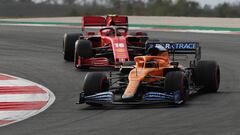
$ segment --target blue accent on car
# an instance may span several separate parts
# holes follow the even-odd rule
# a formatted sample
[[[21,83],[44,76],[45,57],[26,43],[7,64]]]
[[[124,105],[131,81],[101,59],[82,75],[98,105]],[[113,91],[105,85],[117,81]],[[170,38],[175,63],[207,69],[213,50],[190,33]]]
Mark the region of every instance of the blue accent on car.
[[[198,43],[194,42],[187,42],[189,43],[185,42],[187,43],[181,42],[183,43],[178,42],[180,43],[166,43],[161,45],[163,46],[167,49],[170,50],[174,49],[179,50],[190,50],[188,49],[192,50],[196,49],[198,47]]]
[[[174,100],[174,96],[170,94],[155,92],[149,92],[144,95],[144,100],[147,101],[161,101],[170,100]]]
[[[83,97],[85,98],[85,102],[90,102],[98,103],[102,102],[100,103],[105,102],[112,102],[113,100],[113,93],[111,92],[104,92],[96,94],[92,95]]]
[[[145,94],[143,98],[145,100],[143,101],[150,102],[162,102],[166,101],[167,102],[180,103],[182,101],[181,96],[181,95],[180,91],[176,91],[176,92],[165,93],[155,92],[149,92]]]
[[[175,103],[179,103],[183,100],[182,99],[180,91],[176,91],[175,93],[174,91],[174,99]]]
[[[182,42],[170,43],[164,42],[161,42],[157,43],[149,43],[147,46],[147,48],[153,48],[151,47],[161,48],[163,47],[169,50],[174,50],[172,49],[181,50],[194,50],[198,48],[199,47],[199,43],[195,42]]]
[[[177,91],[173,92],[168,92],[164,93],[156,92],[150,92],[146,93],[143,97],[143,99],[140,103],[144,104],[145,103],[165,103],[163,102],[172,103],[181,104],[182,102],[181,95],[180,91]],[[93,95],[87,96],[84,95],[84,93],[80,93],[80,97],[79,104],[84,103],[91,103],[108,104],[120,104],[114,101],[113,102],[113,98],[114,94],[111,92],[101,92],[103,93],[98,93]],[[132,103],[136,103],[134,102],[122,102],[122,104],[126,103],[127,104]]]

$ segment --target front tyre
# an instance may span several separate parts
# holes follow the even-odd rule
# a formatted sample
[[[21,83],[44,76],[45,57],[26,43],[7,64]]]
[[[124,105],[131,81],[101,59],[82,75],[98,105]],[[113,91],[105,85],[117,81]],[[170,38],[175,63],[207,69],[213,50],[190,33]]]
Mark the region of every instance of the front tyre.
[[[168,72],[165,77],[165,90],[170,92],[174,92],[179,90],[180,92],[180,97],[183,102],[182,103],[183,105],[186,101],[188,96],[188,93],[186,91],[186,85],[187,87],[186,83],[187,83],[185,79],[184,73],[180,71],[171,71],[173,72]]]
[[[102,92],[108,91],[109,89],[109,80],[107,78],[106,74],[99,72],[88,72],[84,80],[83,90],[85,95],[87,96],[96,94]],[[101,104],[91,103],[86,103],[93,106],[98,106]]]

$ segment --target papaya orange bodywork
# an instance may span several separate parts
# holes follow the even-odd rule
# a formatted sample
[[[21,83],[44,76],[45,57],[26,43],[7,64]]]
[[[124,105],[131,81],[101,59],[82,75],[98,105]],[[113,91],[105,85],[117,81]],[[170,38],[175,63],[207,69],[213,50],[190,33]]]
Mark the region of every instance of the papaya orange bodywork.
[[[141,81],[146,81],[144,82],[152,83],[163,79],[163,69],[171,67],[168,52],[165,52],[160,55],[156,56],[139,56],[134,58],[137,67],[130,71],[130,73],[128,77],[129,81],[129,83],[123,95],[123,98],[129,98],[134,96],[137,91],[139,85]],[[153,67],[146,67],[146,63],[149,61],[153,61],[155,62],[155,66]],[[147,78],[146,76],[158,76],[156,77],[151,77]]]

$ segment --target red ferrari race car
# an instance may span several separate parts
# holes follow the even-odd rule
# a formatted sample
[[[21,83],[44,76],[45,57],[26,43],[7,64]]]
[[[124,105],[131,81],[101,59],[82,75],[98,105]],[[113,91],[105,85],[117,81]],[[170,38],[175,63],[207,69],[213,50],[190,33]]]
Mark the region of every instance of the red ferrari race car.
[[[82,33],[73,33],[64,35],[63,46],[64,59],[67,61],[74,61],[75,68],[82,69],[87,69],[90,67],[113,67],[118,68],[124,63],[128,61],[132,61],[135,56],[143,55],[145,52],[145,43],[148,39],[147,33],[142,32],[128,33],[128,17],[124,16],[118,16],[115,15],[111,16],[104,17],[100,16],[84,16],[82,19]],[[96,32],[93,31],[97,29],[91,29],[91,31],[86,31],[85,28],[101,28]]]

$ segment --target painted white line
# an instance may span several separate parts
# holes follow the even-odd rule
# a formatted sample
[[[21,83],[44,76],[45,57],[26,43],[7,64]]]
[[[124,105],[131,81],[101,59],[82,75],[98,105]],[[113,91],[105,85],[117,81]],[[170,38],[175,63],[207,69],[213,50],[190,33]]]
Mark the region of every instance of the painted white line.
[[[140,30],[149,31],[164,32],[173,32],[188,33],[199,33],[214,34],[224,34],[235,35],[239,35],[240,33],[240,32],[224,31],[207,30],[192,30],[176,29],[169,29],[153,28],[140,28],[134,27],[136,28],[132,28],[132,30]]]
[[[5,26],[3,25],[10,26],[36,26],[40,27],[47,26],[57,26],[59,25],[55,25],[51,24],[53,25],[47,24],[48,25],[44,24],[0,24],[1,25]]]
[[[66,25],[62,25],[48,24],[1,24],[0,22],[0,27],[1,25],[4,26],[19,26],[34,27],[54,27],[69,28],[81,28],[81,26]]]
[[[5,95],[0,95],[0,102],[24,102],[39,101],[48,101],[49,97],[49,95],[47,94],[3,94]]]
[[[231,31],[221,31],[207,30],[171,30],[169,31],[177,32],[181,32],[185,33],[183,32],[195,33],[199,33],[214,34],[231,34]]]
[[[202,33],[214,33],[212,34],[219,33],[231,33],[231,31],[221,31],[207,30],[185,30],[188,32]]]
[[[23,80],[24,79],[19,79],[15,80],[1,80],[0,82],[0,86],[3,86],[1,87],[6,86],[32,86],[36,85],[32,82]]]

